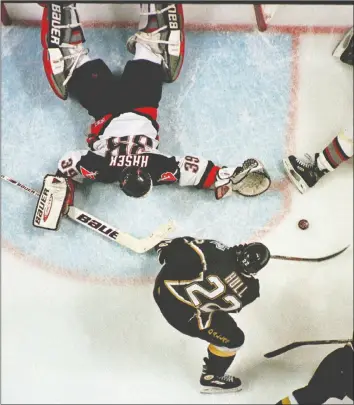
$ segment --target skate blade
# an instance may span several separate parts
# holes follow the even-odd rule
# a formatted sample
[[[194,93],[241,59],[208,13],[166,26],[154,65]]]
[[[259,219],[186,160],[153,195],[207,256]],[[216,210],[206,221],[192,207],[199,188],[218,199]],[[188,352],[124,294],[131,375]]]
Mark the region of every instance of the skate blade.
[[[302,194],[304,194],[308,189],[309,188],[303,179],[296,173],[288,159],[283,159],[283,162],[284,168],[288,176],[291,181]]]
[[[332,53],[332,55],[333,57],[340,58],[343,53],[347,48],[349,44],[350,38],[352,37],[353,33],[353,28],[350,28],[352,29],[348,31],[344,37],[338,44]]]
[[[242,390],[242,386],[237,387],[228,389],[225,389],[217,387],[206,387],[202,386],[200,390],[200,393],[205,394],[219,394],[224,393],[237,392]]]

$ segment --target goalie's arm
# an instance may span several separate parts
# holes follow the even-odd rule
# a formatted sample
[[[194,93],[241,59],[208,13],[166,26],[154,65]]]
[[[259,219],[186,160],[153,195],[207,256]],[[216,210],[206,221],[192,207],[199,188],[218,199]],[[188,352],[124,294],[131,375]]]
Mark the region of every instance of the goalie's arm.
[[[115,155],[100,155],[99,152],[83,151],[69,152],[59,161],[58,168],[61,174],[80,182],[85,178],[106,183],[119,182],[124,168],[134,166],[144,169],[149,173],[154,186],[177,184],[183,187],[190,186],[200,189],[215,189],[215,198],[219,199],[231,195],[233,191],[246,196],[256,196],[266,191],[271,183],[270,178],[263,165],[257,159],[247,159],[241,167],[225,167],[221,168],[209,160],[200,156],[188,155],[182,157],[165,155],[155,150],[147,152],[130,155],[121,154]]]
[[[121,177],[121,173],[124,168],[128,166],[137,166],[145,169],[150,174],[154,186],[167,185],[177,183],[181,186],[193,186],[200,189],[205,188],[211,188],[215,182],[216,174],[219,169],[213,162],[202,157],[189,155],[182,157],[165,155],[157,151],[146,152],[133,155],[120,155],[116,156],[112,155],[103,156],[94,152],[83,150],[66,153],[60,160],[58,164],[58,173],[81,183],[84,178],[105,183],[118,182]]]

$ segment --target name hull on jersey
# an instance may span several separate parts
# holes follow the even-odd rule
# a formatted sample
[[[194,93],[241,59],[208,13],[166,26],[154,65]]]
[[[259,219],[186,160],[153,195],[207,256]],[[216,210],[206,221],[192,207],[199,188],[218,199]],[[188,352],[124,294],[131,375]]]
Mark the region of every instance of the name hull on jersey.
[[[142,167],[147,167],[149,159],[149,156],[133,155],[122,155],[118,156],[111,156],[110,166],[119,167],[133,166]]]
[[[81,214],[75,219],[98,231],[104,235],[105,235],[115,240],[117,236],[118,236],[119,232],[110,228],[106,225],[99,221],[90,217],[89,215],[85,214]]]
[[[247,287],[240,277],[235,273],[237,272],[231,272],[224,280],[227,284],[238,297],[242,297],[242,295],[247,289]]]
[[[52,12],[50,22],[51,20],[51,32],[50,30],[51,38],[51,44],[54,45],[60,45],[60,37],[61,33],[59,28],[56,28],[61,25],[61,6],[57,4],[53,4],[52,7]]]

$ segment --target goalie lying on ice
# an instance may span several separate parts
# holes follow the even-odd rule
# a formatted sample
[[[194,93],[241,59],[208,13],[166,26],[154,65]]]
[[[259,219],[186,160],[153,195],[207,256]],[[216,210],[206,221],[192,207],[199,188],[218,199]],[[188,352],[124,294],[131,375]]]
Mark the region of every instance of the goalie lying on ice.
[[[152,186],[177,183],[181,186],[193,186],[200,189],[214,189],[217,200],[230,195],[234,191],[248,196],[259,195],[270,187],[270,178],[261,163],[255,159],[248,159],[239,167],[221,167],[202,157],[191,155],[181,157],[165,155],[157,150],[159,143],[157,116],[158,108],[161,99],[163,83],[175,81],[182,67],[184,54],[184,29],[182,4],[150,4],[142,5],[139,29],[127,42],[128,51],[134,54],[134,58],[126,64],[123,74],[118,80],[101,59],[91,60],[83,45],[85,41],[75,3],[49,3],[44,6],[42,22],[42,40],[44,65],[47,77],[55,94],[65,100],[68,95],[76,99],[96,121],[91,127],[87,140],[89,149],[66,153],[59,162],[57,176],[63,176],[81,182],[85,178],[106,183],[118,182],[123,192],[132,197],[143,197],[151,190]]]

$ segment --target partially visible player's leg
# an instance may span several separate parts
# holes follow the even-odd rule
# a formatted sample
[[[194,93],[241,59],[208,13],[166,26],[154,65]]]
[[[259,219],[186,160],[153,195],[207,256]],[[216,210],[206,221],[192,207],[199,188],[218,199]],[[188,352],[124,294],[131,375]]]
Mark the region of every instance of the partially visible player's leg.
[[[308,385],[302,388],[295,390],[292,395],[281,400],[278,404],[322,404],[331,398],[343,399],[346,395],[352,399],[353,395],[353,348],[348,345],[342,348],[337,349],[325,357],[316,370]]]
[[[330,144],[326,146],[324,150],[318,154],[316,161],[318,166],[320,170],[325,171],[332,171],[336,169],[339,165],[353,156],[353,130],[349,131],[342,131],[332,140]]]
[[[154,122],[157,117],[157,110],[162,94],[162,85],[164,81],[170,82],[176,80],[183,64],[184,48],[184,29],[182,4],[142,4],[139,26],[139,31],[130,38],[127,43],[128,50],[134,54],[134,59],[128,62],[121,78],[121,86],[119,95],[121,107],[121,112],[136,112],[146,116]]]
[[[339,165],[353,156],[353,129],[340,132],[325,148],[322,152],[315,154],[314,158],[308,155],[307,156],[307,161],[300,159],[293,155],[283,159],[284,167],[290,179],[302,194],[303,193],[313,186],[326,174],[336,169]]]
[[[353,156],[353,134],[352,123],[350,123],[351,128],[340,132],[322,152],[315,154],[313,159],[310,155],[306,155],[307,160],[300,159],[293,155],[289,156],[283,160],[285,170],[290,179],[302,194],[313,186],[326,174],[333,170],[346,160]],[[353,66],[354,55],[353,48],[353,28],[351,28],[344,36],[334,50],[333,55],[338,58],[342,62]]]
[[[354,56],[353,34],[353,26],[343,37],[336,47],[333,52],[333,56],[339,58],[342,62],[350,65],[353,66]]]
[[[208,357],[204,357],[204,362],[202,374],[200,378],[201,390],[202,393],[212,393],[233,391],[237,391],[241,389],[241,380],[226,373],[235,358],[237,352],[243,344],[245,339],[243,331],[239,328],[234,320],[228,313],[221,311],[215,311],[210,318],[210,325],[206,328],[202,330],[199,329],[196,336],[209,342],[208,351]],[[200,322],[197,315],[197,322],[200,329]]]
[[[208,353],[208,357],[204,358],[203,372],[200,378],[201,392],[207,393],[218,392],[237,391],[241,389],[241,381],[237,378],[225,374],[235,357],[237,350],[243,345],[244,339],[244,335],[230,315],[221,311],[216,311],[212,314],[198,314],[195,309],[186,305],[181,303],[171,296],[165,285],[158,274],[155,284],[154,291],[154,298],[162,314],[168,323],[183,334],[204,340],[209,342]]]

